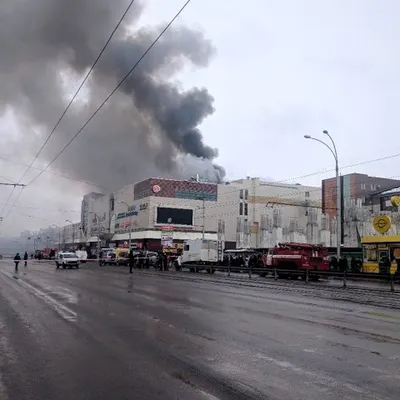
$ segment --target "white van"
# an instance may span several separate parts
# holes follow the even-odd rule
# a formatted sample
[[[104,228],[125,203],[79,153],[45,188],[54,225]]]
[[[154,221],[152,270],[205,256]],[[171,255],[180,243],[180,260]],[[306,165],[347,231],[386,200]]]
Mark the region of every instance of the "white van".
[[[75,255],[76,254],[78,258],[80,263],[86,263],[88,256],[87,251],[85,250],[79,250],[75,251]]]
[[[69,252],[60,252],[57,256],[55,260],[57,269],[61,266],[63,269],[70,268],[74,267],[79,268],[79,259],[75,253]]]

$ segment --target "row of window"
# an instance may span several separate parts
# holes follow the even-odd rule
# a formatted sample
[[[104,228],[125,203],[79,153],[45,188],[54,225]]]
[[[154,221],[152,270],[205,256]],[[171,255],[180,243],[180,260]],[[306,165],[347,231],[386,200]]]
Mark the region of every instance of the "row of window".
[[[371,184],[370,186],[370,190],[373,191],[378,190],[380,187],[380,185],[376,184]],[[361,190],[367,190],[367,184],[365,183],[361,183],[360,188],[361,186]]]
[[[243,200],[248,200],[248,189],[241,189],[240,192],[240,199]]]
[[[212,193],[204,191],[179,190],[178,189],[175,193],[175,197],[177,198],[193,200],[203,200],[203,199],[207,201],[217,201],[217,193]]]
[[[248,205],[249,204],[240,202],[239,205],[239,215],[243,216],[243,215],[247,216],[248,214]]]

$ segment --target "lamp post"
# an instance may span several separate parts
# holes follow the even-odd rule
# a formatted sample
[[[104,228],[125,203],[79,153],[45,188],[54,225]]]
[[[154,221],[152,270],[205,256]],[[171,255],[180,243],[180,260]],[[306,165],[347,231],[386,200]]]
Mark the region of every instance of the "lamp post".
[[[73,222],[69,220],[65,220],[65,222],[69,222],[72,226],[72,250],[76,249],[75,248],[75,227]]]
[[[341,254],[341,247],[340,249],[341,243],[341,190],[340,185],[339,166],[339,162],[337,150],[335,143],[333,139],[327,130],[324,130],[323,133],[328,136],[332,144],[332,147],[324,141],[313,137],[309,135],[304,135],[304,138],[313,140],[318,142],[322,144],[329,149],[333,156],[335,160],[336,180],[336,193],[337,197],[336,204],[337,202],[336,209],[336,223],[337,245],[337,258],[339,261]]]
[[[132,218],[132,214],[130,214],[129,217],[129,242],[128,240],[129,246],[129,252],[131,249],[131,238]],[[128,203],[124,201],[120,200],[122,201],[117,201],[118,204],[122,204],[126,206],[127,208],[127,213],[129,213],[130,209],[130,207]]]

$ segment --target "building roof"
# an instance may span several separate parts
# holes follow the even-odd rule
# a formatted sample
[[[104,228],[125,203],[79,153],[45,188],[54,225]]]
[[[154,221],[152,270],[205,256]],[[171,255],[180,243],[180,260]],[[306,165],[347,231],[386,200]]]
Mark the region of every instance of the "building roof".
[[[395,194],[400,193],[400,186],[397,186],[397,187],[387,190],[384,191],[379,193],[379,194],[384,196],[387,195]]]

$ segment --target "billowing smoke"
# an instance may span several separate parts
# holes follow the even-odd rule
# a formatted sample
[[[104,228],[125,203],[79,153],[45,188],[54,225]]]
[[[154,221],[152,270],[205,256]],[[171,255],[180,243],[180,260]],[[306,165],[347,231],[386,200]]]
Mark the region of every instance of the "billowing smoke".
[[[198,173],[212,180],[221,180],[226,172],[222,167],[214,165],[213,160],[218,154],[217,150],[205,144],[199,126],[205,118],[214,112],[213,98],[205,88],[182,89],[174,79],[176,74],[188,63],[205,68],[214,53],[214,48],[201,32],[174,24],[96,117],[53,166],[69,175],[112,189],[152,176],[185,177]],[[23,141],[11,143],[7,150],[11,154],[20,149],[33,155],[47,136],[64,109],[73,91],[95,59],[127,5],[128,0],[2,0],[0,11],[0,82],[0,112],[12,109],[23,133]],[[124,25],[109,46],[88,82],[87,89],[70,110],[42,154],[43,160],[51,160],[86,120],[120,79],[128,72],[161,30],[161,25],[152,28],[139,26],[138,21],[142,11],[142,3],[137,0],[129,13]]]

